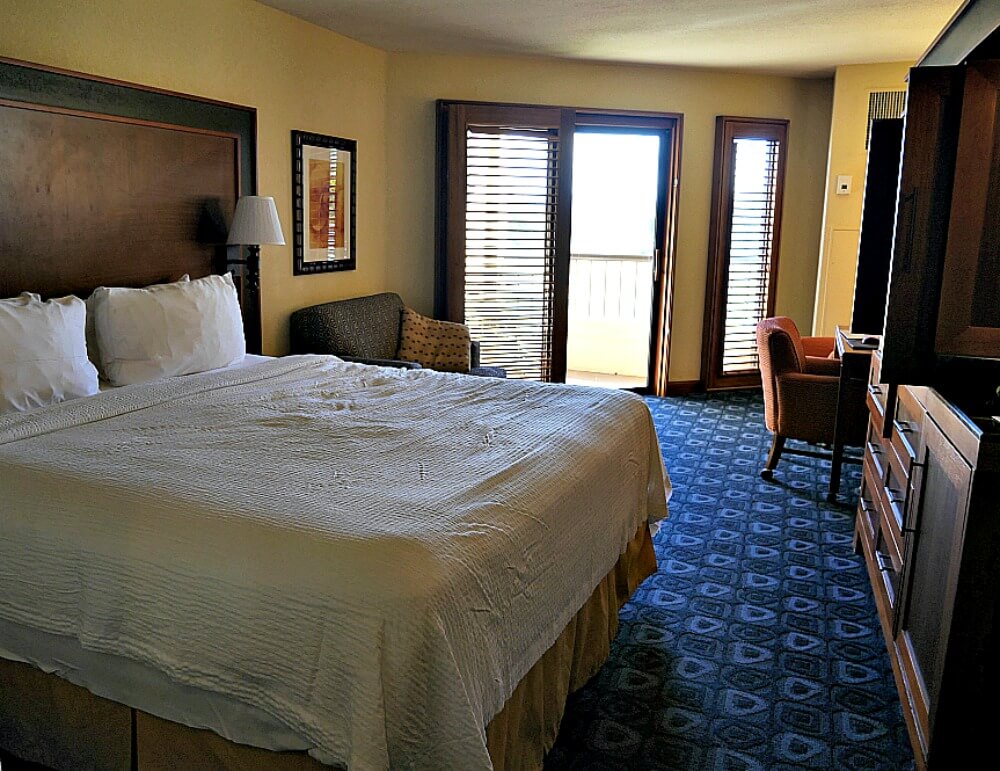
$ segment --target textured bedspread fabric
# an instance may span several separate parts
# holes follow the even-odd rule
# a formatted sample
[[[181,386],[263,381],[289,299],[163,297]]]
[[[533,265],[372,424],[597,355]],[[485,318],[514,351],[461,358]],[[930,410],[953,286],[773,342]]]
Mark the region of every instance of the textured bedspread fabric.
[[[484,727],[613,565],[641,522],[663,518],[669,489],[650,415],[642,399],[625,393],[361,366],[329,357],[289,357],[244,368],[128,387],[30,413],[0,416],[0,619],[77,639],[87,649],[126,657],[157,668],[177,682],[225,694],[262,709],[308,740],[316,759],[353,768],[489,768]]]

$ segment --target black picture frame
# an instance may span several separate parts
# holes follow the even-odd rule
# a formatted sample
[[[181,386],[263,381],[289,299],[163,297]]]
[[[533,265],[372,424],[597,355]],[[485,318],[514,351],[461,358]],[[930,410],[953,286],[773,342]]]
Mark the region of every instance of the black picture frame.
[[[293,262],[293,275],[307,275],[356,269],[356,258],[357,144],[356,140],[294,130],[291,133],[292,155]],[[350,154],[348,201],[343,209],[346,215],[345,231],[347,235],[346,257],[338,259],[309,260],[306,242],[306,220],[308,207],[307,170],[304,159],[309,147],[341,150]]]

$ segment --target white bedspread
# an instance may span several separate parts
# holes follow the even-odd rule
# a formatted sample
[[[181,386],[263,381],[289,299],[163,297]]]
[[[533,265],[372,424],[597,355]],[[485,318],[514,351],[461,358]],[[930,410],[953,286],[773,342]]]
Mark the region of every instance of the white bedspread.
[[[260,708],[307,740],[316,759],[353,768],[489,768],[484,727],[608,572],[640,524],[666,516],[666,479],[650,414],[640,397],[619,392],[360,366],[329,357],[289,357],[248,367],[124,388],[0,421],[0,620],[75,638],[88,650],[123,656],[160,670],[178,683],[218,692]]]

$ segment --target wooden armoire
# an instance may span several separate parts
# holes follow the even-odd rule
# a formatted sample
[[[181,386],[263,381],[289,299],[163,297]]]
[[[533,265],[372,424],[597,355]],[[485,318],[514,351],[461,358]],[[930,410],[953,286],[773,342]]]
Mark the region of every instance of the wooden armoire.
[[[990,17],[982,12],[988,4],[969,2],[910,75],[883,342],[875,357],[867,396],[871,414],[857,516],[856,549],[864,554],[918,768],[940,769],[977,767],[994,753],[1000,686],[1000,240],[1000,51],[996,2]]]

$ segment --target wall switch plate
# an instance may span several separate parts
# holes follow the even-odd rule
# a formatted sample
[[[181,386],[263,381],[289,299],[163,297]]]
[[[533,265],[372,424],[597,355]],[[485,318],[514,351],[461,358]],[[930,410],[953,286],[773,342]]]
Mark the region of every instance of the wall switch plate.
[[[851,193],[852,185],[852,177],[849,175],[838,175],[836,182],[836,195],[847,195]]]

